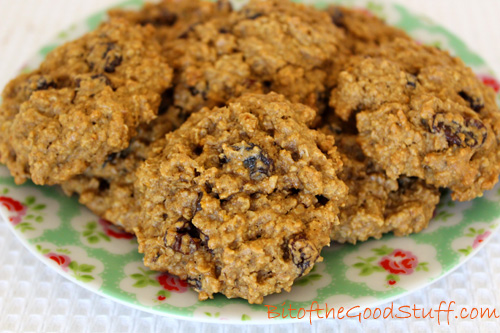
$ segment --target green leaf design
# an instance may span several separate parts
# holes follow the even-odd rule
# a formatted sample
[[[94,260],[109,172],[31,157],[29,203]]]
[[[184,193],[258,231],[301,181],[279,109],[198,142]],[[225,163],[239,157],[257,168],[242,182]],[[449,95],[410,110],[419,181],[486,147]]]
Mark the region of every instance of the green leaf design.
[[[142,280],[138,280],[135,284],[134,282],[133,287],[139,288],[143,288],[149,285],[148,280],[144,279],[140,279]]]
[[[388,274],[386,278],[386,281],[393,280],[397,282],[400,281],[400,277],[398,275],[392,274]]]
[[[79,271],[78,270],[78,266],[77,262],[73,261],[68,265],[69,268],[75,272]]]
[[[92,230],[86,230],[81,234],[85,237],[86,237],[90,236],[93,232]]]
[[[92,272],[95,267],[96,266],[85,264],[81,264],[79,267],[79,271],[84,273],[88,273]]]
[[[218,318],[220,316],[220,312],[216,312],[214,315],[215,318]]]
[[[150,285],[155,286],[160,286],[160,283],[156,280],[152,279],[148,279],[150,280],[148,281]]]
[[[8,188],[4,188],[2,191],[3,194],[8,194],[9,193],[9,189]]]
[[[44,218],[41,216],[37,216],[35,219],[36,222],[40,223],[44,221]]]
[[[371,249],[376,255],[381,256],[387,255],[392,253],[394,250],[395,249],[391,248],[384,244],[382,247],[378,248]]]
[[[251,320],[251,317],[246,314],[243,314],[241,318],[242,321],[247,321]]]
[[[28,206],[33,205],[31,204],[35,203],[36,199],[34,196],[30,196],[26,197],[25,201],[25,205]]]
[[[98,235],[106,241],[109,242],[111,241],[110,237],[103,233],[104,232],[99,232]]]
[[[373,267],[369,266],[367,266],[363,268],[359,274],[361,276],[366,276],[370,275],[374,272]]]
[[[205,312],[203,313],[207,316],[212,317],[212,314],[209,312]]]
[[[466,246],[468,247],[464,249],[460,249],[457,251],[465,255],[466,256],[468,256],[472,251],[473,250],[471,246]]]
[[[86,283],[87,282],[93,281],[94,279],[94,277],[90,275],[80,275],[75,277],[77,278],[77,279],[81,281]]]
[[[385,270],[383,267],[379,266],[374,266],[372,267],[375,272],[384,272]]]
[[[36,229],[32,227],[30,223],[26,222],[22,222],[15,226],[15,228],[20,230],[21,232],[25,232],[30,230],[34,230]]]
[[[446,211],[441,211],[435,216],[435,220],[441,220],[445,222],[451,217],[455,214],[450,213]]]
[[[46,205],[44,204],[39,204],[35,206],[32,209],[36,211],[42,210],[46,208]]]
[[[90,244],[94,244],[99,242],[99,238],[96,236],[91,236],[87,238],[87,239]]]
[[[138,279],[142,279],[144,276],[140,274],[136,273],[133,274],[129,276],[132,277],[132,278],[137,280]]]
[[[166,298],[168,298],[172,295],[171,294],[169,291],[165,290],[160,290],[157,294],[157,296],[162,296]]]
[[[356,268],[361,268],[366,266],[366,263],[360,262],[356,263],[352,266]]]
[[[97,227],[97,223],[94,221],[90,221],[92,222],[88,222],[86,226],[86,229],[92,230],[96,228]]]

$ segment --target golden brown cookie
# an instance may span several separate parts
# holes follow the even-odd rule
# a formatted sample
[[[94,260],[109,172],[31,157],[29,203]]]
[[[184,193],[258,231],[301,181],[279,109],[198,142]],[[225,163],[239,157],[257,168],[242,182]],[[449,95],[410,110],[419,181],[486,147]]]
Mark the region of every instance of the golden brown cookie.
[[[397,39],[379,47],[368,50],[365,55],[352,58],[338,79],[338,85],[332,92],[330,103],[339,117],[346,121],[355,119],[363,152],[378,163],[392,180],[402,176],[417,177],[436,187],[447,187],[453,191],[452,198],[458,200],[469,200],[481,195],[484,190],[491,189],[497,181],[500,170],[499,142],[500,138],[500,115],[492,90],[484,85],[460,59],[452,57],[446,52],[405,39]]]
[[[120,18],[125,19],[134,24],[144,25],[151,25],[155,27],[155,36],[163,48],[168,49],[168,42],[176,39],[185,37],[195,26],[209,19],[214,19],[219,15],[226,15],[232,11],[231,3],[225,0],[219,0],[215,2],[210,1],[190,0],[163,0],[158,3],[147,3],[139,10],[112,9],[107,14],[112,18]]]
[[[133,26],[124,20],[114,20],[103,24],[97,29],[72,42],[62,45],[51,52],[37,70],[29,74],[24,74],[10,82],[3,92],[3,102],[0,108],[0,161],[8,166],[18,184],[30,177],[37,184],[56,184],[82,173],[89,167],[102,165],[108,156],[127,148],[139,125],[148,123],[156,117],[162,94],[171,84],[172,71],[160,53],[160,47],[152,38],[153,28]]]
[[[383,21],[366,10],[357,8],[352,9],[340,6],[332,6],[326,9],[334,24],[340,29],[344,31],[346,37],[343,46],[347,47],[351,54],[357,54],[364,53],[366,49],[376,47],[399,38],[411,39],[403,30],[390,26]]]
[[[334,134],[336,143],[343,162],[342,170],[339,174],[339,178],[348,186],[349,192],[345,206],[340,209],[339,224],[334,226],[330,234],[332,241],[341,243],[348,242],[353,244],[373,238],[377,239],[390,232],[397,236],[403,236],[422,231],[428,224],[440,199],[440,194],[438,189],[428,185],[422,180],[417,178],[401,177],[396,180],[389,178],[381,167],[370,158],[366,157],[356,140],[355,128],[350,128],[349,124],[336,119],[330,119],[322,129],[325,133]]]
[[[146,159],[153,143],[162,138],[167,133],[180,126],[183,121],[178,114],[173,113],[176,109],[169,109],[167,113],[161,115],[150,123],[139,126],[137,135],[131,139],[130,144],[125,150],[108,155],[103,164],[88,168],[85,172],[66,181],[61,184],[62,188],[67,195],[77,194],[80,203],[85,205],[96,214],[132,233],[139,221],[139,206],[134,194],[135,173],[140,164]]]
[[[273,91],[284,95],[294,102],[301,102],[316,109],[323,109],[326,104],[326,90],[325,83],[328,71],[338,51],[343,35],[341,31],[333,25],[327,13],[304,5],[282,0],[265,1],[259,0],[252,0],[240,10],[196,25],[185,35],[172,43],[166,53],[176,69],[175,105],[188,114],[196,111],[203,107],[223,106],[227,101],[247,92],[268,92]]]
[[[316,112],[306,106],[289,102],[283,96],[272,93],[267,95],[245,95],[222,108],[204,109],[192,115],[180,128],[168,134],[163,144],[156,144],[154,151],[137,172],[136,193],[141,205],[142,220],[135,230],[140,244],[139,251],[145,254],[144,263],[154,270],[167,271],[187,280],[200,294],[200,299],[206,299],[219,292],[230,298],[237,297],[248,299],[250,303],[261,303],[265,295],[289,290],[296,278],[308,273],[316,262],[321,260],[320,250],[329,243],[329,231],[337,222],[338,207],[346,194],[346,187],[336,176],[341,164],[332,137],[306,127],[316,117]]]

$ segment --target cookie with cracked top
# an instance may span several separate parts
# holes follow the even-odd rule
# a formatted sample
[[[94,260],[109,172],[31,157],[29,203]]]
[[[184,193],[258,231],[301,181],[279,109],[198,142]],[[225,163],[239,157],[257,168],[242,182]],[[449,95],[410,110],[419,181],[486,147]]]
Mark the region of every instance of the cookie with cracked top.
[[[315,263],[321,260],[320,250],[329,244],[329,231],[337,222],[338,208],[346,194],[346,185],[336,177],[341,165],[332,136],[307,128],[316,116],[316,111],[303,105],[289,102],[283,96],[272,93],[267,95],[249,94],[236,99],[226,107],[210,109],[206,108],[192,115],[179,129],[167,134],[163,144],[157,144],[155,149],[137,172],[136,193],[140,202],[142,218],[136,232],[145,264],[152,269],[169,272],[187,280],[199,293],[200,299],[210,298],[219,291],[230,298],[241,297],[252,303],[261,303],[265,295],[289,290],[295,279],[309,272]]]
[[[335,141],[339,151],[343,164],[339,177],[347,186],[349,190],[345,205],[340,209],[338,225],[334,225],[330,234],[332,241],[342,243],[348,242],[353,244],[373,238],[378,239],[390,232],[397,236],[403,236],[422,231],[428,224],[440,199],[440,193],[437,188],[425,184],[423,180],[413,177],[402,176],[396,180],[388,178],[385,172],[375,161],[364,154],[356,140],[355,125],[344,122],[335,117],[331,117],[323,126],[322,131],[335,136]]]
[[[3,93],[3,102],[0,108],[0,161],[8,166],[18,184],[30,178],[37,184],[58,184],[84,172],[89,167],[102,165],[109,154],[116,153],[128,147],[131,138],[135,136],[139,125],[148,123],[156,117],[161,100],[161,95],[171,84],[172,72],[161,52],[159,45],[152,39],[153,27],[138,27],[123,20],[116,19],[102,24],[99,28],[74,41],[62,45],[50,52],[38,69],[31,73],[21,75],[9,83]]]
[[[353,57],[338,78],[338,85],[333,89],[329,105],[334,108],[336,114],[345,121],[355,121],[358,130],[359,142],[364,153],[378,163],[386,172],[389,178],[396,179],[401,176],[418,177],[431,186],[451,188],[453,200],[469,200],[482,195],[483,191],[492,188],[497,181],[500,171],[500,115],[493,90],[485,86],[463,62],[436,48],[422,45],[410,40],[398,39],[378,47],[369,49],[363,55]]]
[[[332,22],[327,13],[305,5],[282,0],[263,1],[259,0],[252,0],[240,10],[197,24],[184,36],[172,42],[166,53],[178,73],[175,91],[175,105],[188,114],[195,112],[202,107],[223,106],[229,100],[248,92],[261,93],[276,92],[284,95],[293,102],[300,102],[322,111],[327,105],[326,83],[328,71],[340,49],[344,35]]]

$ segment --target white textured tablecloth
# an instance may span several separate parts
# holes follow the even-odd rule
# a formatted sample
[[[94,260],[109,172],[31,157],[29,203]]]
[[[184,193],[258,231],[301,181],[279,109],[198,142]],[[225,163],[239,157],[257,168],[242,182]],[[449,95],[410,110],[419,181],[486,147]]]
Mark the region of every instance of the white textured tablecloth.
[[[368,320],[360,323],[356,320],[321,320],[308,324],[296,324],[264,326],[244,326],[196,323],[159,316],[132,309],[94,294],[68,281],[37,260],[12,234],[5,223],[0,220],[0,332],[172,332],[281,332],[329,332],[333,331],[344,332],[500,332],[500,319],[451,320],[451,325],[443,323],[438,327],[436,319],[406,319]],[[24,61],[57,32],[95,12],[113,4],[117,0],[0,0],[0,89],[4,86],[22,65]],[[496,234],[486,247],[464,265],[443,279],[425,288],[397,300],[394,306],[416,304],[428,308],[436,308],[440,301],[454,301],[461,306],[472,306],[495,307],[500,311],[500,235]],[[411,10],[428,16],[459,36],[474,50],[481,54],[499,76],[500,70],[500,0],[398,0]]]

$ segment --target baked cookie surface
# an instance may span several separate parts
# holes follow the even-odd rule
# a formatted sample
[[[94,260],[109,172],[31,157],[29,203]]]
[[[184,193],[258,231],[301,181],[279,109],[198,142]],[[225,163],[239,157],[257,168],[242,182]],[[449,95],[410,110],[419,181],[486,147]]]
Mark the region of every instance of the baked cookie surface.
[[[497,181],[500,169],[498,144],[500,140],[500,118],[493,91],[477,79],[473,72],[458,59],[436,48],[420,45],[413,41],[402,39],[397,39],[379,47],[368,50],[365,55],[353,58],[338,79],[338,86],[333,89],[330,103],[339,117],[346,121],[355,119],[363,152],[379,164],[391,179],[396,179],[400,176],[417,177],[436,187],[445,187],[452,189],[452,198],[456,200],[469,200],[481,195],[484,190],[491,189]]]
[[[306,125],[316,117],[316,112],[306,106],[289,102],[282,96],[272,93],[267,95],[249,94],[235,100],[226,107],[211,110],[207,108],[195,113],[179,128],[166,136],[164,144],[156,146],[155,150],[137,172],[136,188],[142,208],[142,220],[136,232],[146,265],[155,270],[167,271],[187,280],[200,294],[200,299],[205,299],[219,292],[230,298],[239,297],[248,299],[250,303],[261,303],[265,295],[289,289],[296,278],[308,273],[316,262],[321,260],[320,250],[329,243],[329,230],[337,222],[338,208],[346,194],[346,187],[336,176],[341,164],[331,137],[310,129]]]
[[[162,56],[159,45],[152,40],[153,29],[149,27],[136,27],[123,20],[114,20],[103,24],[97,29],[72,42],[62,45],[51,52],[37,70],[29,74],[23,74],[9,83],[3,93],[3,102],[0,108],[0,161],[8,165],[18,184],[30,178],[37,184],[57,184],[84,172],[89,167],[103,164],[107,156],[127,148],[139,125],[148,123],[156,117],[162,94],[171,84],[172,71]]]
[[[335,135],[335,139],[343,164],[339,177],[347,186],[349,190],[345,206],[340,209],[339,224],[333,226],[330,236],[332,241],[342,243],[348,242],[354,244],[360,241],[365,241],[371,238],[379,239],[386,233],[392,232],[397,236],[403,236],[422,231],[428,224],[440,199],[440,193],[437,188],[425,184],[423,180],[413,177],[402,176],[396,180],[389,178],[381,167],[370,158],[365,155],[357,141],[358,136],[352,132],[348,124],[337,119],[331,121],[321,129],[326,133]]]
[[[281,0],[266,1],[252,0],[240,10],[196,25],[186,34],[172,43],[166,53],[178,73],[175,91],[175,105],[188,114],[196,111],[203,107],[223,106],[227,101],[248,92],[266,93],[273,91],[284,95],[293,102],[300,102],[319,110],[323,109],[326,104],[326,89],[327,69],[331,66],[340,46],[343,34],[332,22],[328,14],[310,7]]]

